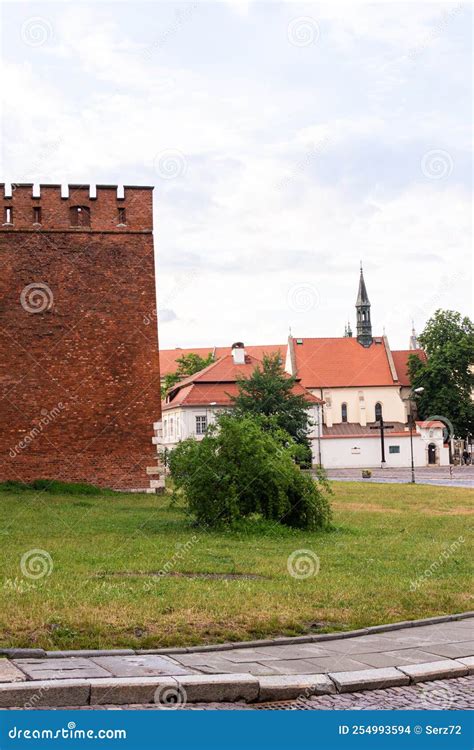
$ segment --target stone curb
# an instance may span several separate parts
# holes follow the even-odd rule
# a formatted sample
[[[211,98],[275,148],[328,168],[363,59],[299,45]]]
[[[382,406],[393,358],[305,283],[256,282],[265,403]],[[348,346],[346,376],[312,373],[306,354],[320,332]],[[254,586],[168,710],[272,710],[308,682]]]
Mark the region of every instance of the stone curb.
[[[410,677],[394,667],[389,668],[378,668],[356,671],[347,672],[329,673],[329,676],[335,684],[338,692],[343,693],[402,686],[410,684]]]
[[[365,635],[392,631],[426,625],[430,625],[470,618],[474,618],[474,610],[462,613],[435,617],[367,627],[358,630],[292,637],[279,637],[271,639],[254,640],[207,645],[175,648],[171,647],[152,649],[103,649],[96,650],[90,649],[66,651],[46,651],[42,649],[22,649],[18,648],[6,649],[0,649],[0,655],[11,659],[32,658],[66,658],[72,656],[108,656],[158,654],[166,655],[189,653],[196,653],[212,651],[223,651],[264,646],[287,645],[306,643],[314,643],[356,637],[360,635]]]
[[[327,674],[254,676],[250,674],[224,674],[202,675],[194,674],[177,676],[42,680],[0,684],[0,708],[84,706],[88,705],[157,703],[166,708],[185,707],[186,703],[243,701],[247,703],[288,700],[318,695],[367,691],[436,680],[461,677],[474,671],[472,662],[466,664],[461,660],[452,659],[436,662],[398,667],[361,670],[352,672],[335,672]]]
[[[455,660],[445,660],[435,662],[401,666],[397,668],[409,677],[411,681],[415,683],[423,681],[429,681],[435,679],[452,678],[466,676],[469,670],[465,664]]]

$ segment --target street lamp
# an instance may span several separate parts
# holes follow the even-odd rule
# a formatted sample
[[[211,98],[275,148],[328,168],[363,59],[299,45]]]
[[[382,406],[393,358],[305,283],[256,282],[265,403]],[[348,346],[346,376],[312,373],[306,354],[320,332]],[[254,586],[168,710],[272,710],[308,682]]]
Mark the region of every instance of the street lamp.
[[[411,466],[411,483],[415,484],[415,470],[414,463],[413,440],[413,423],[412,402],[412,398],[414,394],[420,394],[424,391],[424,387],[419,387],[414,389],[409,395],[409,409],[410,407],[409,415],[410,437]]]

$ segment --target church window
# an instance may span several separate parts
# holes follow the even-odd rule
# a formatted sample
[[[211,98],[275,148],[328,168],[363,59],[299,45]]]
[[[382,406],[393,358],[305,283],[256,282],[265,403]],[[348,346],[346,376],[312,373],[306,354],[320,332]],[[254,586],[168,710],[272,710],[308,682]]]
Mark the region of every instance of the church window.
[[[80,206],[73,206],[70,210],[70,218],[72,226],[90,226],[90,210],[88,207]]]
[[[5,206],[4,218],[4,222],[7,224],[12,224],[13,222],[13,211],[12,207],[7,206],[6,208]]]
[[[348,421],[347,410],[347,403],[342,403],[341,408],[341,419],[344,423]]]
[[[125,224],[126,222],[126,211],[124,207],[119,207],[118,210],[118,223],[121,224]]]
[[[34,207],[33,208],[33,221],[36,225],[37,224],[41,223],[41,207],[37,206],[36,206]]]
[[[382,418],[382,404],[379,402],[378,401],[375,405],[375,421],[380,421]]]

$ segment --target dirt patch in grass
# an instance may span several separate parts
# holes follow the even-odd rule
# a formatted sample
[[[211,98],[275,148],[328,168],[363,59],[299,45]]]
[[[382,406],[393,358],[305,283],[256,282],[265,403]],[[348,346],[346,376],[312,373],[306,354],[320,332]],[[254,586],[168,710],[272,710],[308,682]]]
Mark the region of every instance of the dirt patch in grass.
[[[384,506],[367,503],[343,503],[333,502],[332,507],[341,510],[347,510],[361,512],[371,512],[387,514],[403,514],[407,511],[404,509],[388,508]],[[419,513],[427,513],[433,516],[449,516],[470,515],[474,515],[474,508],[457,507],[446,509],[436,509],[420,506],[414,506],[413,511]]]
[[[344,510],[384,513],[384,514],[389,513],[400,514],[404,512],[403,510],[388,508],[379,505],[367,503],[342,503],[332,502],[332,507],[337,509]]]
[[[268,576],[249,573],[221,573],[177,572],[177,571],[163,572],[159,571],[147,572],[122,571],[124,572],[101,573],[96,576],[100,578],[115,577],[127,578],[128,577],[158,577],[156,578],[171,577],[197,579],[217,579],[232,580],[236,579],[259,580],[270,580]]]

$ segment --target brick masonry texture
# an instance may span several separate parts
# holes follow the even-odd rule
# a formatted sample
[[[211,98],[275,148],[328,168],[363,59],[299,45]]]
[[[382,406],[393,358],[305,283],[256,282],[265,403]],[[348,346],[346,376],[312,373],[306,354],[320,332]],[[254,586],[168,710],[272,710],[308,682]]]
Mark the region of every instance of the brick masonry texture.
[[[153,422],[160,418],[159,368],[152,225],[152,188],[125,188],[125,197],[118,200],[116,187],[97,187],[97,198],[89,198],[89,187],[69,186],[69,198],[61,198],[60,186],[41,186],[41,198],[33,198],[31,186],[15,186],[11,197],[4,197],[4,187],[0,185],[0,401],[0,480],[30,481],[41,478],[87,482],[118,489],[146,488],[148,481],[145,467],[153,462]],[[90,209],[90,226],[71,227],[71,207],[79,205]],[[40,224],[34,224],[34,207],[41,207]],[[11,209],[12,224],[5,224],[7,206]],[[119,223],[119,208],[125,209],[125,223]],[[40,295],[28,286],[40,284]]]

